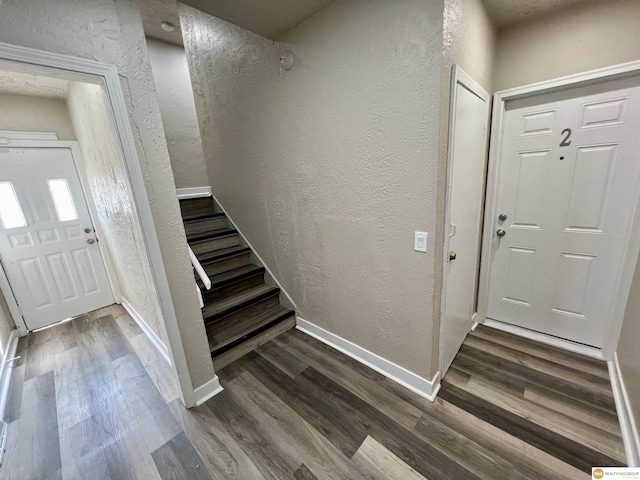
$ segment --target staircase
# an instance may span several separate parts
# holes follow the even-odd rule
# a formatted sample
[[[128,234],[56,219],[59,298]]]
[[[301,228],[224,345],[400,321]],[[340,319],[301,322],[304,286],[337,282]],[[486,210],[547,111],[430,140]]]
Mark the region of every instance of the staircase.
[[[211,281],[211,287],[208,291],[203,281],[196,275],[196,281],[202,295],[204,305],[202,309],[209,345],[215,368],[220,369],[295,325],[295,312],[281,304],[279,288],[265,282],[265,268],[253,262],[251,249],[243,243],[237,231],[231,227],[225,214],[216,212],[212,197],[180,200],[182,216],[189,245]]]

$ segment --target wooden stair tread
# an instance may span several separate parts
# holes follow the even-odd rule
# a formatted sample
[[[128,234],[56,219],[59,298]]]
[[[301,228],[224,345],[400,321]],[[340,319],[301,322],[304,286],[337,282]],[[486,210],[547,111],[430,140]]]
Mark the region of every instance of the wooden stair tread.
[[[194,218],[187,218],[183,217],[183,222],[191,224],[200,222],[205,221],[211,219],[215,219],[227,216],[223,213],[219,213],[215,212],[217,213],[211,213],[199,215],[193,215]]]
[[[296,312],[280,305],[276,305],[258,316],[248,316],[244,318],[231,321],[220,320],[207,327],[207,333],[209,340],[210,350],[213,357],[221,354],[236,346],[249,338],[259,334],[291,316]]]
[[[240,280],[251,277],[264,274],[265,268],[258,265],[251,264],[229,270],[216,275],[211,275],[204,266],[205,270],[210,277],[213,289],[228,285]],[[201,288],[205,288],[203,282],[198,278],[198,284]]]
[[[207,259],[204,262],[199,256],[198,258],[206,272],[206,266],[216,262],[223,259],[231,257],[236,255],[240,255],[251,252],[251,248],[241,245],[233,245],[235,246],[226,247],[210,251],[206,255]]]
[[[207,232],[198,234],[187,235],[187,241],[192,247],[211,239],[214,238],[233,235],[237,234],[237,231],[235,229],[225,228],[220,228],[222,229],[211,230]]]
[[[250,288],[244,291],[219,301],[210,303],[206,302],[202,312],[206,323],[222,317],[235,311],[264,299],[279,294],[279,288],[273,286],[265,283],[258,286]]]

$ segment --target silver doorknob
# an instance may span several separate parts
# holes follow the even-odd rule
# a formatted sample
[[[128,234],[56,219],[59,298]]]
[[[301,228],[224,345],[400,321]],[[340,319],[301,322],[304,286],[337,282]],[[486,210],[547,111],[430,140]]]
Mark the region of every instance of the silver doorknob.
[[[457,257],[457,256],[456,252],[451,251],[449,255],[449,259],[451,260],[455,260]]]
[[[503,229],[498,229],[496,233],[496,234],[498,237],[502,237],[506,235],[506,231]]]
[[[91,238],[89,239],[87,239],[87,243],[89,244],[93,244],[95,243],[95,239]]]

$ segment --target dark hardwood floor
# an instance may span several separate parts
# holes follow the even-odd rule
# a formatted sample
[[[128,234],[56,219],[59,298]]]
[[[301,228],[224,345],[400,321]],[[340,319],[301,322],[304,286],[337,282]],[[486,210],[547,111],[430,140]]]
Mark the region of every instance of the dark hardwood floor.
[[[18,350],[24,361],[14,367],[6,419],[10,424],[5,464],[0,467],[1,479],[304,479],[340,478],[345,479],[588,479],[591,465],[621,465],[624,457],[605,365],[481,327],[467,339],[446,378],[436,402],[429,402],[340,353],[296,330],[287,331],[219,371],[225,391],[201,406],[188,411],[182,407],[171,370],[130,317],[116,305],[21,339]]]

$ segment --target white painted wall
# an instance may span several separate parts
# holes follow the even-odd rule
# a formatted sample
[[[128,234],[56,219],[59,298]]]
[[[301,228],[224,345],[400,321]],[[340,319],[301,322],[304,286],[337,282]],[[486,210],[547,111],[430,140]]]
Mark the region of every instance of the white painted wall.
[[[494,90],[496,91],[621,63],[640,59],[640,42],[637,35],[640,30],[640,0],[611,0],[603,2],[582,2],[562,10],[525,22],[516,24],[500,30],[497,44],[494,77]]]
[[[90,201],[94,204],[97,212],[97,221],[104,235],[101,240],[106,243],[123,297],[129,302],[156,334],[167,346],[167,339],[141,229],[133,203],[118,145],[118,140],[109,115],[102,86],[87,83],[71,82],[67,99],[70,115],[82,153],[82,162],[79,166],[88,182]]]
[[[617,352],[621,373],[627,392],[636,424],[637,430],[640,431],[640,350],[638,347],[638,339],[640,339],[640,257],[637,263],[634,277],[630,291]]]
[[[0,2],[0,41],[99,61],[115,65],[118,70],[157,234],[171,293],[172,306],[168,305],[165,298],[160,299],[162,310],[173,308],[179,323],[180,333],[193,386],[198,387],[213,379],[214,374],[201,313],[194,285],[193,270],[189,260],[186,240],[177,198],[174,194],[175,186],[149,61],[137,0],[97,0],[90,2],[83,0],[21,0]]]
[[[208,180],[189,72],[184,48],[147,37],[147,46],[157,92],[164,129],[176,186],[178,188],[198,187],[208,185]]]
[[[209,176],[215,194],[297,304],[299,316],[429,379],[437,369],[437,326],[434,322],[435,248],[425,254],[413,252],[413,232],[420,229],[435,234],[437,209],[439,114],[442,38],[442,4],[425,0],[338,0],[282,37],[280,45],[186,6],[181,8],[182,25]],[[280,71],[278,56],[280,48],[294,51],[295,63],[291,72]]]
[[[64,99],[46,98],[34,96],[0,93],[0,131],[55,132],[60,140],[75,140],[75,136]]]

